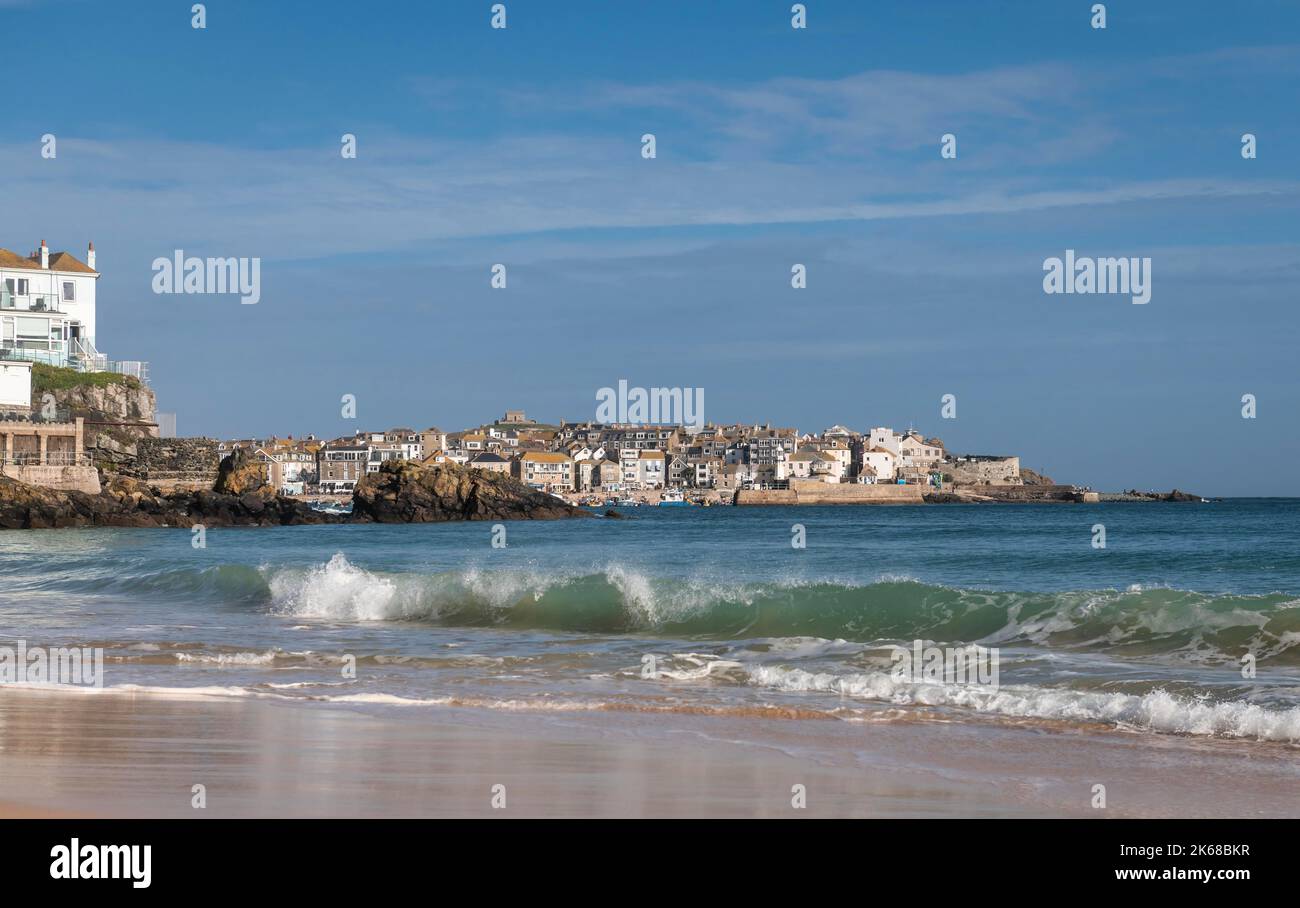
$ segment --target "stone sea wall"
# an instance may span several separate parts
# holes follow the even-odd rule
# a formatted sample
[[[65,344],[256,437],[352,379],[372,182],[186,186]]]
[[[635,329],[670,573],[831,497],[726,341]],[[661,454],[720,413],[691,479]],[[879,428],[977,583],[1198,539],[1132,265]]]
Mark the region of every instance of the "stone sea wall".
[[[136,456],[117,470],[118,474],[146,481],[165,490],[211,488],[217,479],[220,460],[217,449],[217,440],[195,436],[194,438],[143,438],[136,440]]]
[[[833,484],[815,481],[802,481],[796,480],[791,482],[791,488],[784,490],[739,490],[736,494],[735,505],[872,505],[923,504],[923,487],[919,485],[907,485]]]
[[[1017,485],[1022,483],[1021,470],[1018,456],[990,460],[952,463],[943,465],[943,471],[951,476],[951,482],[963,485],[993,484],[998,485]]]
[[[76,491],[94,495],[100,494],[101,489],[98,472],[94,467],[81,465],[75,466],[23,464],[5,464],[0,470],[0,474],[19,482],[61,491]]]

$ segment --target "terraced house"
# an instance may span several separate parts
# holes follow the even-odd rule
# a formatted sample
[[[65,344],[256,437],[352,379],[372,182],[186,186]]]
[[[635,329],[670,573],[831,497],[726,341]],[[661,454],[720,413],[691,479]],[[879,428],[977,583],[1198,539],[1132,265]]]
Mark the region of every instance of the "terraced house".
[[[547,491],[572,491],[574,487],[573,461],[566,453],[530,451],[521,454],[515,462],[514,475],[524,483]]]

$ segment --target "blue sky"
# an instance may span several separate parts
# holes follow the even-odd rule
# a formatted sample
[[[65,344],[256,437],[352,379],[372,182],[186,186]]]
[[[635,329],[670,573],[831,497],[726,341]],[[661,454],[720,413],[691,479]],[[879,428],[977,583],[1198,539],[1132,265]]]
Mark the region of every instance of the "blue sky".
[[[94,239],[100,268],[98,346],[113,358],[149,360],[161,410],[177,411],[182,435],[333,434],[400,424],[462,428],[520,406],[542,420],[593,418],[596,389],[617,384],[705,388],[706,419],[767,421],[807,429],[915,424],[959,451],[1020,454],[1026,465],[1097,488],[1180,486],[1211,494],[1300,494],[1298,370],[1300,7],[1292,1],[1108,3],[1105,31],[1089,27],[1091,2],[808,3],[809,29],[790,29],[790,2],[507,2],[508,29],[489,29],[490,2],[209,2],[205,31],[190,28],[189,1],[0,0],[3,33],[45,35],[12,89],[0,151],[7,178],[1,246],[27,253],[40,238],[79,254]],[[1118,296],[1049,296],[1042,292],[1042,260],[1071,248],[1086,256],[1151,256],[1154,294],[1145,307]],[[242,307],[235,296],[154,295],[150,263],[178,248],[199,256],[260,256],[262,302]],[[494,262],[509,267],[508,290],[488,287]],[[790,289],[790,266],[808,265],[808,289]],[[1258,135],[1258,159],[1240,157],[1242,132]],[[341,134],[358,136],[357,160],[339,157]],[[942,134],[958,136],[958,159],[939,158]],[[942,395],[957,395],[958,419],[940,420]],[[341,419],[339,399],[356,394],[358,420]],[[58,158],[41,159],[40,136],[58,136]],[[655,133],[659,157],[642,160],[639,138]],[[1244,393],[1257,395],[1258,419],[1240,418]]]

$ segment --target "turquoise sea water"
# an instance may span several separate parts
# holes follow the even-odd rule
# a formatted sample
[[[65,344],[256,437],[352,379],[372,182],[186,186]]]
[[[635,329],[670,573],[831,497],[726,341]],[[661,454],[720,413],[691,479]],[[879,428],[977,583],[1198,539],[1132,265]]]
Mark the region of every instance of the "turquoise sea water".
[[[781,710],[862,720],[919,711],[974,721],[1016,719],[1100,723],[1147,732],[1300,743],[1300,500],[1244,499],[1210,503],[800,508],[633,509],[629,519],[506,523],[507,548],[492,548],[492,524],[212,529],[198,550],[189,531],[141,529],[0,532],[0,645],[103,646],[107,687],[185,688],[197,694],[309,699],[383,710],[460,703],[503,709]],[[893,672],[893,648],[920,641],[946,648],[976,643],[999,650],[997,687],[900,678]],[[1095,524],[1105,525],[1106,549],[1093,548]],[[804,527],[806,549],[791,546],[796,523]],[[1253,656],[1256,676],[1244,678],[1241,659]]]

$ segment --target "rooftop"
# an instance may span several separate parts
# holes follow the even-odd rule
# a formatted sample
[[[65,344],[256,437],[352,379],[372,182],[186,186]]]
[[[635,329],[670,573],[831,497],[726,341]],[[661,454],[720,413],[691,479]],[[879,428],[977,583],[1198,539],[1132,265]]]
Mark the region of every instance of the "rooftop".
[[[49,271],[79,273],[95,275],[97,272],[68,252],[50,252],[49,257]],[[38,271],[47,270],[41,268],[39,252],[26,257],[7,249],[0,248],[0,268]]]

